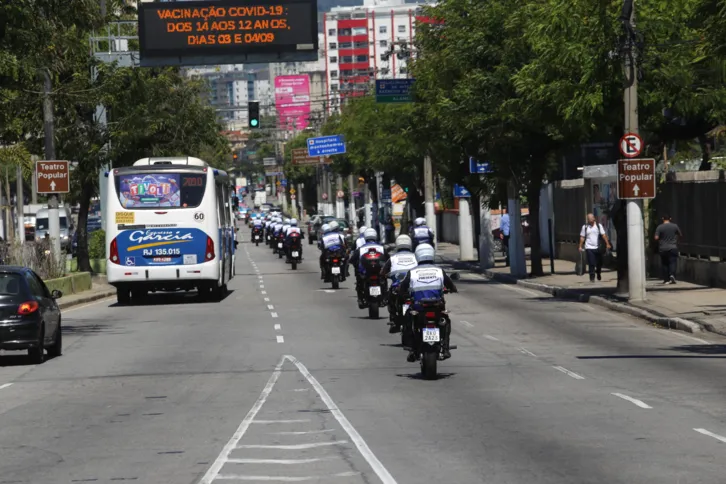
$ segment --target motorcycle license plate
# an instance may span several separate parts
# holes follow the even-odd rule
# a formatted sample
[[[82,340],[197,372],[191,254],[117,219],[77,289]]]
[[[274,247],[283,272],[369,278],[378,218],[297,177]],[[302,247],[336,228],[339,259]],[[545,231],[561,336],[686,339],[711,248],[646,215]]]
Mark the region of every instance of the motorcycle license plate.
[[[440,332],[439,328],[423,328],[423,342],[440,342]]]
[[[278,243],[278,248],[282,248],[283,246],[283,244],[282,243]]]
[[[259,240],[261,239],[259,235],[256,235],[255,238],[255,240]]]
[[[369,288],[369,294],[372,296],[380,296],[381,294],[381,288],[378,286],[373,286]]]
[[[293,251],[292,254],[293,257],[297,257],[299,256],[299,252],[297,251]]]
[[[334,274],[340,274],[341,271],[339,267],[332,267],[331,269],[331,273]]]
[[[404,304],[402,310],[403,310],[403,314],[406,314],[410,306],[409,304]]]

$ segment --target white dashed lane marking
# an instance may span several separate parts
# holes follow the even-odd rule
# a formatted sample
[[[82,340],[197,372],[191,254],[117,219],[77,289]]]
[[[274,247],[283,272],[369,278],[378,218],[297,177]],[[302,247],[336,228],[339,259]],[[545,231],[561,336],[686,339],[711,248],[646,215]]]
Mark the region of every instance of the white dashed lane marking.
[[[713,433],[705,429],[701,428],[694,428],[695,431],[700,433],[711,437],[722,442],[726,443],[726,437]]]
[[[582,376],[563,367],[559,366],[554,366],[552,367],[563,373],[575,379],[582,380],[586,379]]]
[[[641,408],[646,409],[651,409],[653,408],[642,401],[621,393],[610,393],[613,395],[620,398],[630,402],[636,405]]]

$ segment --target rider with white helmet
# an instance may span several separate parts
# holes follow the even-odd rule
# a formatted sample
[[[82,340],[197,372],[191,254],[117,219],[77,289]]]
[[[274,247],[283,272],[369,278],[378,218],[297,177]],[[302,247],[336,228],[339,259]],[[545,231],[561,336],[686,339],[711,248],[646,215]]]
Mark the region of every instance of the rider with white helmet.
[[[365,245],[365,239],[364,235],[367,228],[366,226],[361,226],[359,230],[359,237],[356,239],[355,246],[356,249],[360,248],[364,243]]]
[[[433,232],[426,224],[426,220],[422,216],[415,219],[413,226],[410,231],[410,233],[413,243],[414,250],[419,244],[424,243],[434,246],[435,244],[435,236]]]
[[[289,226],[285,232],[284,230],[284,239],[287,258],[288,262],[291,258],[290,247],[290,243],[292,239],[293,234],[299,234],[300,239],[305,238],[301,230],[298,226],[298,220],[293,218],[289,220]],[[302,243],[298,250],[300,252],[299,257],[302,257]]]
[[[395,332],[399,331],[398,324],[394,324],[399,306],[398,287],[410,270],[414,269],[417,265],[417,261],[415,255],[412,251],[412,243],[411,238],[407,235],[399,235],[396,239],[396,252],[385,264],[381,272],[387,276],[392,281],[389,294],[389,308],[390,332]]]
[[[444,302],[444,288],[454,293],[459,292],[450,277],[440,268],[435,265],[435,248],[429,244],[422,243],[415,249],[415,255],[418,265],[408,273],[401,283],[399,288],[400,294],[409,294],[413,300],[412,309],[419,312],[422,308],[420,304],[424,300],[437,299]],[[444,330],[442,354],[445,359],[450,357],[449,346],[449,339],[451,328],[451,324],[447,317],[447,326]],[[409,362],[415,361],[418,352],[413,347],[407,358]],[[411,332],[411,327],[406,329]],[[412,339],[417,343],[417,338]]]
[[[338,251],[345,251],[346,247],[346,243],[344,237],[336,231],[339,225],[337,221],[333,221],[322,226],[322,231],[323,235],[319,243],[321,253],[319,262],[321,271],[321,279],[325,280],[326,271],[325,270],[325,261],[328,253]]]
[[[374,250],[379,253],[385,255],[385,249],[378,241],[378,235],[375,229],[369,228],[364,231],[365,243],[356,249],[351,257],[350,263],[356,268],[356,287],[359,297],[359,307],[363,297],[361,293],[362,283],[362,278],[365,274],[365,270],[361,262],[361,257],[370,250]]]

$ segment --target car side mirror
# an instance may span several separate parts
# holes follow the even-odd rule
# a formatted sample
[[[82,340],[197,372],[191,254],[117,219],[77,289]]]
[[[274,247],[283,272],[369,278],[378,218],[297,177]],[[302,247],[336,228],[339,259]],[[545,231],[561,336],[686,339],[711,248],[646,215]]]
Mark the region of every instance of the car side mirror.
[[[54,299],[58,299],[62,297],[63,293],[59,290],[55,289],[51,292],[51,297]]]

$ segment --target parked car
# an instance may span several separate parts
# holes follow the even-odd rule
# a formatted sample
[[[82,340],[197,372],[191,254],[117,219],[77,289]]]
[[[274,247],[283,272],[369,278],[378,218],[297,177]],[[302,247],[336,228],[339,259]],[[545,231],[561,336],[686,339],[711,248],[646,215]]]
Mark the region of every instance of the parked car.
[[[61,311],[56,301],[63,295],[57,290],[50,291],[40,277],[28,267],[0,266],[0,350],[27,350],[32,363],[39,364],[43,362],[45,357],[44,350],[48,350],[48,356],[57,357],[62,354]]]

